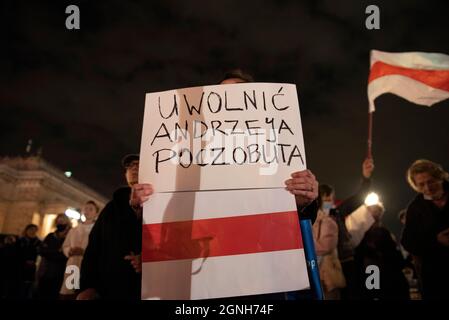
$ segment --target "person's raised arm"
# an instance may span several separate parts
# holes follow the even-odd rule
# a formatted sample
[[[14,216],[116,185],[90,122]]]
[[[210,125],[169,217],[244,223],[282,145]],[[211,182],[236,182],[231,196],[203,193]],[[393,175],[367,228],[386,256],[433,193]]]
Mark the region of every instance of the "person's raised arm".
[[[338,208],[342,215],[345,216],[356,210],[358,207],[364,203],[364,198],[367,194],[371,186],[371,180],[372,174],[374,170],[374,163],[372,158],[366,158],[362,165],[362,180],[358,190],[355,194],[346,199],[340,204],[339,204]]]

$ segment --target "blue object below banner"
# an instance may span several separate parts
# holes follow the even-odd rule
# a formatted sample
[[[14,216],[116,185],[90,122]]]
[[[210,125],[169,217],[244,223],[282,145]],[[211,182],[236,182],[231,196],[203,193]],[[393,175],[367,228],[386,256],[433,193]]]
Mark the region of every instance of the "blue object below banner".
[[[321,285],[317,258],[314,244],[312,228],[312,224],[310,219],[300,220],[300,225],[303,243],[304,247],[304,251],[307,264],[309,278],[311,289],[316,300],[323,300],[324,298],[323,291]]]

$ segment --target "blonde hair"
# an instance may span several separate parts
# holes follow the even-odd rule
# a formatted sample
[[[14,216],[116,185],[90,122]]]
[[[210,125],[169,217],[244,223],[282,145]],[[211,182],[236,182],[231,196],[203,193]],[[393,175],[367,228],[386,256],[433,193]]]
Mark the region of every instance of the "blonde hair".
[[[445,181],[449,181],[449,176],[448,172],[444,171],[441,165],[425,159],[419,159],[412,164],[407,171],[406,177],[409,184],[415,191],[420,192],[414,180],[414,176],[421,173],[427,173],[431,176],[436,179]]]

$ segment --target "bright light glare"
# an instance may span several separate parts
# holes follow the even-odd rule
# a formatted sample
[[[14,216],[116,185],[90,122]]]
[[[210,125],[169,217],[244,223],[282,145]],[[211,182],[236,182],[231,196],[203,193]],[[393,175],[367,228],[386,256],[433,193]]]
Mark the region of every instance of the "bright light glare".
[[[74,219],[79,220],[81,216],[81,214],[75,210],[70,208],[69,208],[65,211],[65,215],[70,218]]]
[[[379,197],[376,193],[372,192],[367,196],[365,200],[365,204],[366,206],[370,206],[375,205],[379,203]]]

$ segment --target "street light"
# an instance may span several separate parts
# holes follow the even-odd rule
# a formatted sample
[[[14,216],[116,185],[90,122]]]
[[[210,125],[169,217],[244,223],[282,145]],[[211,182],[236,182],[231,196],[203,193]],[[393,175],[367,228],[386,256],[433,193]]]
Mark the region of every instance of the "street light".
[[[64,173],[67,178],[70,178],[72,176],[72,172],[71,171],[67,171]]]

